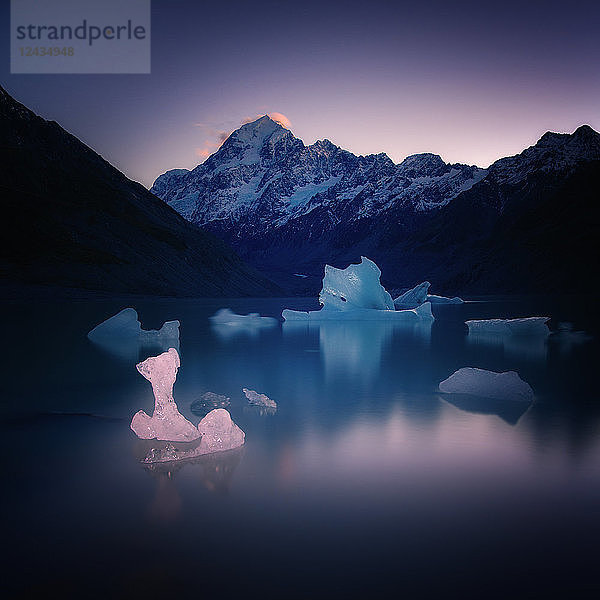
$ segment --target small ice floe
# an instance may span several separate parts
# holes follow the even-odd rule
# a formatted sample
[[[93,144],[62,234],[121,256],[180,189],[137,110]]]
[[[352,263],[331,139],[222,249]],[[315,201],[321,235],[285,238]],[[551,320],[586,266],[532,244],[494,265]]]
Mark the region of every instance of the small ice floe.
[[[380,283],[381,272],[374,262],[365,257],[361,257],[361,264],[351,264],[345,270],[326,265],[321,291],[319,295],[320,310],[307,312],[286,309],[281,313],[285,321],[395,320],[417,321],[422,320],[433,320],[430,303],[426,303],[413,310],[396,310],[391,296]]]
[[[208,391],[204,393],[201,397],[193,402],[190,407],[191,412],[202,417],[212,410],[218,408],[225,408],[231,404],[229,397]]]
[[[264,407],[273,409],[277,409],[277,403],[264,394],[251,390],[244,388],[243,387],[243,391],[247,398],[250,405]]]
[[[426,302],[434,304],[461,304],[465,302],[459,297],[450,298],[442,296],[429,294],[430,282],[426,281],[419,284],[412,289],[405,292],[396,298],[394,302],[396,309],[400,310],[417,308]]]
[[[102,322],[91,330],[88,334],[88,338],[94,341],[100,340],[129,338],[144,341],[175,340],[179,341],[179,328],[180,324],[178,320],[169,321],[165,322],[159,330],[146,330],[142,329],[136,310],[132,308],[125,308],[115,315]]]
[[[126,308],[98,325],[88,333],[87,337],[95,344],[111,354],[116,356],[123,360],[134,362],[138,362],[142,351],[146,350],[145,355],[167,350],[171,347],[179,349],[179,320],[165,322],[159,330],[146,330],[142,329],[137,313],[134,308]]]
[[[515,371],[495,372],[477,368],[465,367],[460,369],[439,384],[439,390],[446,394],[460,394],[502,400],[507,400],[523,402],[531,402],[534,398],[534,393],[529,384],[522,380]]]
[[[528,318],[472,320],[466,321],[470,334],[514,335],[531,336],[547,336],[550,332],[546,324],[550,317],[526,317]]]
[[[134,416],[131,423],[131,428],[140,439],[155,439],[170,442],[147,455],[143,462],[162,462],[200,456],[207,453],[231,449],[241,446],[244,442],[244,433],[231,419],[229,412],[222,408],[211,410],[196,427],[179,412],[173,397],[173,388],[180,363],[179,355],[173,347],[169,351],[155,357],[151,357],[137,365],[138,371],[151,382],[155,400],[155,406],[152,418],[140,409]],[[178,448],[174,443],[183,443]]]
[[[224,308],[217,311],[217,313],[209,318],[212,323],[216,325],[223,325],[249,327],[271,327],[278,324],[277,318],[262,316],[258,313],[250,313],[246,315],[243,315],[235,313],[229,308]]]

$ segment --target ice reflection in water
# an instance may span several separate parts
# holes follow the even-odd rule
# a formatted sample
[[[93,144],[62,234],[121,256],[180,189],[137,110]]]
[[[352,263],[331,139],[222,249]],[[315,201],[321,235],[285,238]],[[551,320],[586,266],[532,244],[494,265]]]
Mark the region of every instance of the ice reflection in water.
[[[548,342],[548,335],[541,334],[523,335],[516,335],[509,333],[504,334],[498,333],[468,332],[467,342],[475,347],[488,347],[501,349],[506,357],[529,361],[533,363],[543,364],[546,360],[547,356]]]
[[[533,402],[528,402],[516,401],[508,399],[504,400],[491,398],[487,398],[463,394],[448,394],[444,395],[440,395],[439,399],[443,402],[453,406],[460,410],[475,414],[490,415],[495,415],[510,425],[516,425],[523,415],[527,413],[533,404]]]
[[[200,482],[209,492],[219,495],[227,495],[236,469],[240,462],[244,453],[244,447],[212,454],[196,458],[171,462],[147,464],[142,467],[156,480],[156,488],[154,497],[148,508],[148,514],[151,518],[159,520],[173,520],[179,516],[182,508],[182,502],[176,479],[183,469],[189,472],[193,479]],[[138,447],[136,452],[147,453],[152,449]],[[161,451],[155,446],[162,443],[153,441],[155,450]],[[148,442],[139,446],[152,445]]]
[[[284,335],[318,334],[320,350],[326,374],[331,378],[346,376],[363,380],[370,380],[378,376],[381,366],[382,357],[387,350],[391,340],[394,335],[402,339],[403,343],[421,348],[427,348],[431,340],[431,322],[417,322],[413,323],[377,321],[307,322],[286,321],[283,325]]]

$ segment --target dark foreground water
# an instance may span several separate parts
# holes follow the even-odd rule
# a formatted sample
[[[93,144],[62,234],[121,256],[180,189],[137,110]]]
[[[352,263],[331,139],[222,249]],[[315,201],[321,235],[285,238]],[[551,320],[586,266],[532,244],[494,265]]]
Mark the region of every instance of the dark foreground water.
[[[306,308],[310,300],[231,300],[76,301],[5,304],[3,314],[4,352],[2,381],[3,527],[2,587],[9,596],[36,597],[52,592],[81,597],[322,598],[540,598],[559,593],[566,598],[599,597],[598,552],[600,541],[600,421],[598,327],[594,301],[537,299],[480,302],[436,308],[433,327],[415,328],[383,323],[327,323],[320,327],[282,325],[265,331],[212,329],[207,317],[223,306],[275,315],[284,307]],[[231,415],[247,435],[242,449],[175,464],[144,466],[138,460],[144,448],[128,427],[137,409],[153,410],[151,385],[137,373],[134,363],[161,350],[120,344],[99,348],[84,336],[95,324],[129,304],[137,307],[145,327],[156,327],[169,318],[181,320],[181,364],[174,395],[183,414],[195,423],[200,419],[190,412],[190,404],[208,390],[231,397]],[[533,387],[537,398],[531,406],[481,399],[451,399],[437,393],[437,384],[462,366],[515,371]],[[564,335],[541,339],[468,339],[464,319],[546,315],[553,317],[551,327],[568,320],[595,338]],[[280,405],[275,415],[247,406],[242,386],[266,393]]]

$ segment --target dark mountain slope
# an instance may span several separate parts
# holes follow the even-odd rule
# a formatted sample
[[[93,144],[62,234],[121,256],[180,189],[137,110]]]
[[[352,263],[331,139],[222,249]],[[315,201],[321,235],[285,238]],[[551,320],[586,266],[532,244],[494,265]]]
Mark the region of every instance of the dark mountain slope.
[[[1,271],[4,281],[21,283],[71,287],[112,292],[180,296],[266,295],[278,291],[273,284],[244,262],[223,242],[186,221],[171,208],[140,185],[130,180],[89,148],[54,122],[45,121],[14,100],[0,87],[0,188],[3,200]]]

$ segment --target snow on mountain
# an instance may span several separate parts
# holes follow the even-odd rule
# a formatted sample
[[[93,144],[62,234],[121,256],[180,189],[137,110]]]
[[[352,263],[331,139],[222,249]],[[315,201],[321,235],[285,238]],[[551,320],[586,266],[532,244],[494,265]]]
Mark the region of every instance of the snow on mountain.
[[[577,256],[590,255],[597,236],[593,218],[600,161],[600,135],[588,126],[579,127],[573,134],[545,133],[538,142],[518,155],[500,159],[486,170],[473,166],[446,163],[437,155],[429,153],[411,155],[397,165],[385,154],[357,156],[324,139],[308,146],[266,116],[236,130],[212,156],[191,171],[175,170],[158,177],[151,190],[188,219],[230,243],[242,257],[281,284],[300,293],[313,293],[322,278],[324,263],[343,267],[365,255],[375,260],[393,288],[411,287],[427,278],[443,293],[459,294],[468,290],[484,293],[520,290],[530,291],[569,288],[589,277],[573,268]],[[569,239],[569,244],[559,244],[560,239]]]
[[[600,159],[600,135],[587,125],[582,125],[572,134],[566,134],[546,132],[536,144],[526,149],[518,155],[499,159],[490,168],[489,179],[497,183],[512,185],[518,184],[526,180],[528,176],[534,173],[560,173],[564,175],[573,172],[576,167],[582,163]]]
[[[349,204],[353,205],[351,220],[385,214],[393,206],[403,206],[412,211],[426,211],[445,205],[460,192],[469,188],[485,176],[486,171],[475,166],[446,164],[439,156],[432,154],[414,154],[396,166],[386,154],[357,156],[336,146],[328,140],[320,140],[307,147],[289,131],[265,115],[233,132],[217,152],[191,171],[180,169],[169,171],[157,178],[151,190],[189,220],[200,225],[210,224],[214,231],[225,230],[232,239],[238,236],[259,236],[267,230],[280,227],[325,205],[336,221]]]

